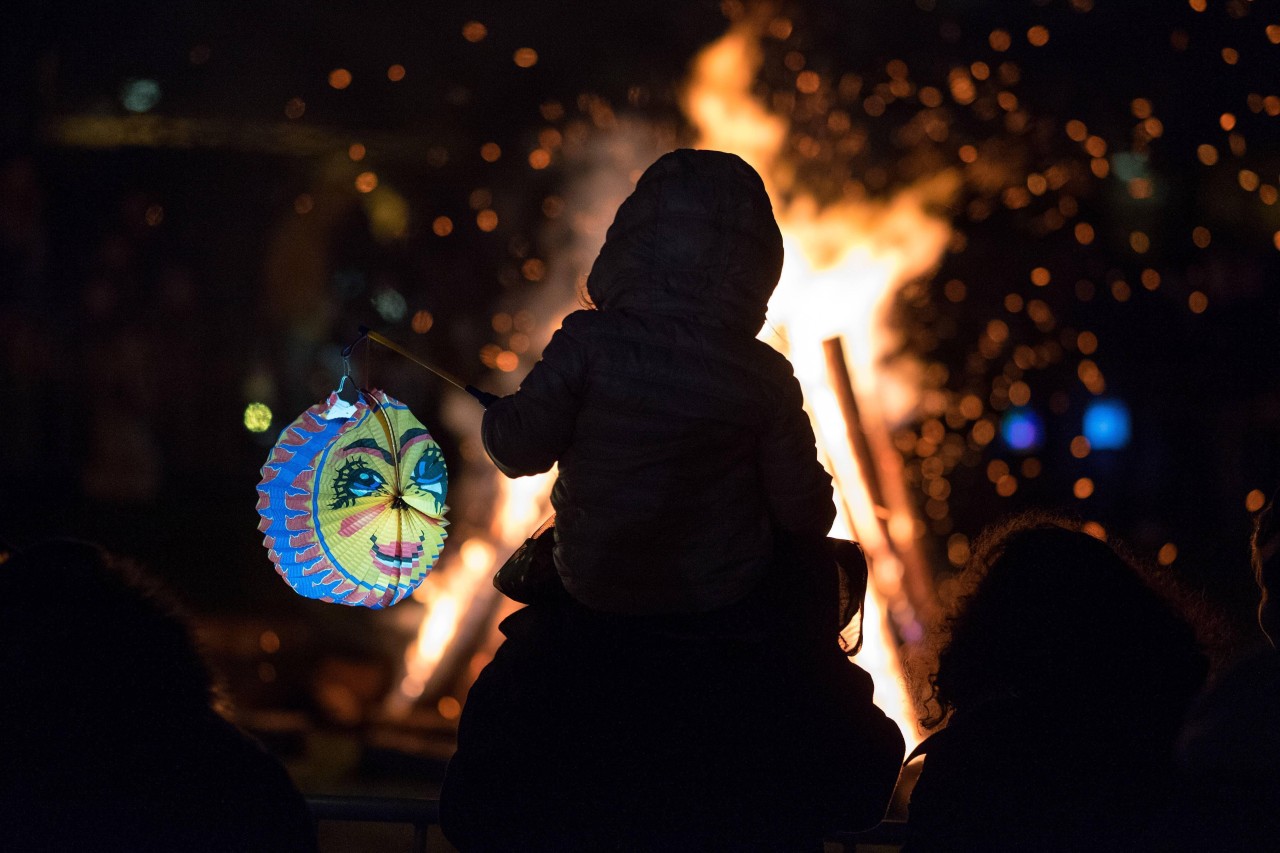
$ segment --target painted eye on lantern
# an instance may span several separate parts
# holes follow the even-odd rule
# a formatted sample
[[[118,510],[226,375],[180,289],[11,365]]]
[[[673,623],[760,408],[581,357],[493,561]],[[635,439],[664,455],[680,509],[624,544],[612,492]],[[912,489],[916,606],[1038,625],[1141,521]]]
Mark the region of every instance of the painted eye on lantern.
[[[421,491],[433,493],[437,498],[443,497],[446,483],[446,471],[443,459],[439,452],[433,449],[424,454],[417,462],[410,476],[411,483]]]
[[[383,477],[360,458],[352,458],[343,465],[337,473],[334,482],[335,498],[330,508],[337,509],[349,506],[359,499],[386,492],[386,483]]]

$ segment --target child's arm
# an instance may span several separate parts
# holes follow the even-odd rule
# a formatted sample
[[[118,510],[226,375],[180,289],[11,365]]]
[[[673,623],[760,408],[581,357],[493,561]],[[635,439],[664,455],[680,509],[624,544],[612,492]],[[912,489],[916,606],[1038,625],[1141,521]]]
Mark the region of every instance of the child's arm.
[[[585,353],[582,343],[562,327],[553,336],[543,352],[542,358],[528,374],[515,394],[496,400],[487,407],[482,422],[482,439],[485,450],[498,468],[507,476],[517,477],[546,472],[557,461],[571,440],[585,377]]]
[[[815,437],[808,417],[803,409],[801,388],[793,375],[788,374],[781,386],[781,391],[761,443],[759,464],[772,519],[781,528],[789,533],[827,535],[835,516],[832,480],[818,460]]]

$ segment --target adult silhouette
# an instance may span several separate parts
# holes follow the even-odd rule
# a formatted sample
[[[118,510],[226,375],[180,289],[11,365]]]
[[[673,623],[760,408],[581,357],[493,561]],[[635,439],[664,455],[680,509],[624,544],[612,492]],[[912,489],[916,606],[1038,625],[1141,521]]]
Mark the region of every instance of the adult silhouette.
[[[315,832],[306,803],[277,761],[215,710],[212,678],[187,626],[161,592],[120,561],[91,544],[57,539],[16,551],[0,567],[0,576],[13,593],[0,600],[0,812],[0,850],[245,851],[315,851]]]
[[[1132,849],[1148,820],[1164,805],[1172,775],[1174,742],[1185,711],[1203,681],[1208,666],[1190,626],[1132,563],[1110,546],[1061,518],[1035,514],[1016,518],[983,534],[960,581],[962,590],[943,627],[929,678],[930,713],[922,722],[938,730],[915,750],[925,761],[910,801],[907,851],[1051,851]]]
[[[593,308],[568,315],[517,393],[488,403],[482,429],[485,449],[500,469],[513,478],[559,467],[553,492],[556,592],[508,618],[501,627],[507,640],[470,690],[440,799],[444,834],[462,850],[812,850],[828,830],[878,822],[890,795],[904,746],[899,731],[871,702],[871,679],[841,654],[837,644],[839,590],[825,537],[835,515],[830,478],[820,465],[799,385],[786,358],[756,338],[782,267],[783,244],[762,180],[746,162],[724,152],[678,150],[652,164],[618,212],[585,286]]]

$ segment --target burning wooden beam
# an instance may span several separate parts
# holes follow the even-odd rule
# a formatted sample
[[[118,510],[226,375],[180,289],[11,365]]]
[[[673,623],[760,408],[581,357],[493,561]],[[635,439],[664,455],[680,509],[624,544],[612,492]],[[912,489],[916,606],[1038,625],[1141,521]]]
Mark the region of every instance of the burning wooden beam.
[[[915,519],[904,488],[896,489],[886,487],[887,482],[902,485],[901,466],[893,466],[888,454],[897,454],[892,447],[876,449],[872,431],[859,406],[842,339],[838,336],[824,340],[823,345],[828,381],[842,412],[847,438],[873,505],[881,535],[893,557],[896,570],[893,577],[885,577],[883,564],[877,574],[872,554],[872,574],[878,588],[887,599],[897,638],[901,642],[917,642],[923,635],[922,618],[931,617],[936,606],[931,574],[927,563],[914,535]],[[904,533],[894,528],[893,519],[901,519],[909,525]]]

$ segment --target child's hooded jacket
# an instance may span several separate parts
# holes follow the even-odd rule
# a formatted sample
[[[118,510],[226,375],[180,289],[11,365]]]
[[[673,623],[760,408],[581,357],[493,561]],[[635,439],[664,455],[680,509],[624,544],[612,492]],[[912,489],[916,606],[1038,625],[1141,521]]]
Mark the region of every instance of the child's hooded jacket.
[[[485,413],[482,432],[485,448],[501,470],[512,477],[542,472],[560,464],[551,502],[557,512],[555,560],[566,589],[579,601],[598,610],[638,614],[705,611],[737,601],[754,588],[773,556],[773,529],[824,536],[834,519],[831,479],[817,460],[814,436],[789,362],[757,337],[782,266],[782,241],[762,181],[751,167],[733,154],[681,149],[664,156],[646,171],[617,214],[586,284],[596,310],[568,314],[517,393],[494,402]]]

